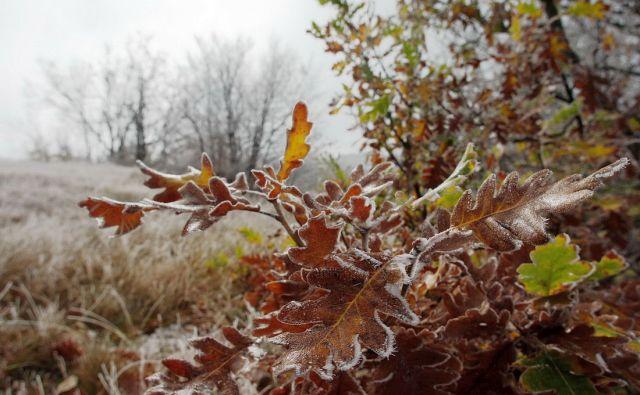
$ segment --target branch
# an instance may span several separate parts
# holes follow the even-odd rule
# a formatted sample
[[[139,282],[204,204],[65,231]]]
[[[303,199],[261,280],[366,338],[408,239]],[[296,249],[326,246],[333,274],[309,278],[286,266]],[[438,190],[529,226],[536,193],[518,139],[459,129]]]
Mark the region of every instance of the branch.
[[[286,220],[282,207],[279,201],[275,200],[272,203],[277,213],[277,217],[275,217],[282,225],[285,229],[289,235],[299,247],[303,247],[304,243],[296,232],[294,231]]]

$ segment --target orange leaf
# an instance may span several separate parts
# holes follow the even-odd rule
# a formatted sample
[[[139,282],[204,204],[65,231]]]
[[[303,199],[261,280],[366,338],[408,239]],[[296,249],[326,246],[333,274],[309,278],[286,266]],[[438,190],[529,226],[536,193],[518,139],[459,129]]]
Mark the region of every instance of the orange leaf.
[[[308,111],[306,105],[301,102],[296,104],[293,113],[293,121],[292,128],[287,131],[287,143],[284,157],[281,162],[281,166],[277,178],[281,181],[288,179],[292,171],[302,165],[302,161],[308,154],[310,147],[306,142],[306,138],[310,133],[313,124],[307,121]]]
[[[79,203],[79,206],[87,208],[91,217],[97,218],[101,228],[106,228],[115,226],[117,227],[115,235],[123,235],[133,230],[141,225],[144,212],[154,209],[149,207],[144,207],[134,204],[121,202],[106,198],[87,198]]]
[[[190,167],[188,172],[180,175],[169,174],[160,172],[149,167],[140,161],[138,163],[142,172],[151,178],[145,181],[144,185],[152,189],[159,188],[164,188],[164,190],[153,197],[153,200],[166,203],[172,202],[182,199],[178,189],[190,181],[203,188],[207,188],[209,179],[215,175],[212,163],[207,154],[203,153],[201,160],[201,171]]]
[[[305,243],[305,247],[293,247],[288,250],[288,256],[293,262],[309,268],[321,267],[325,261],[326,257],[334,251],[336,246],[341,229],[341,227],[332,227],[327,225],[325,216],[319,216],[310,219],[306,224],[299,229],[298,233]]]

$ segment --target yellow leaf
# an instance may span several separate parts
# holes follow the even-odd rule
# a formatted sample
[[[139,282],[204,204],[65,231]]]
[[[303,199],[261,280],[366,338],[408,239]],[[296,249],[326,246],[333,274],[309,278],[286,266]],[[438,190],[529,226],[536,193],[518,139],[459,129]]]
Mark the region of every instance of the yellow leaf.
[[[520,17],[517,15],[513,15],[511,19],[510,33],[514,41],[520,41],[522,33],[521,32],[521,28]]]
[[[596,145],[588,148],[586,152],[587,156],[591,158],[601,158],[610,155],[616,151],[616,147],[607,146],[600,144]]]
[[[533,18],[538,18],[542,16],[542,10],[532,1],[528,2],[522,2],[518,4],[516,8],[519,14],[529,16]]]
[[[585,17],[595,19],[604,19],[604,12],[606,9],[605,5],[599,2],[592,3],[588,1],[580,0],[582,1],[577,1],[570,5],[568,9],[568,13],[573,16],[580,17]]]
[[[616,45],[615,37],[610,33],[606,33],[605,35],[604,33],[602,40],[603,46],[605,50],[609,50],[613,49]]]
[[[630,118],[627,122],[627,124],[632,131],[640,131],[640,121],[635,118]]]
[[[562,59],[567,49],[567,45],[566,44],[558,35],[555,35],[551,37],[550,42],[550,51],[555,59]]]
[[[261,234],[255,230],[249,227],[243,226],[245,227],[242,227],[238,228],[239,233],[243,236],[248,243],[256,245],[262,244],[263,239]]]
[[[313,124],[307,121],[308,111],[306,105],[300,101],[296,105],[293,112],[293,121],[292,128],[287,131],[287,143],[285,152],[278,175],[278,181],[284,181],[289,177],[292,171],[302,165],[302,161],[307,155],[310,149],[310,145],[306,143],[306,139],[310,132]]]

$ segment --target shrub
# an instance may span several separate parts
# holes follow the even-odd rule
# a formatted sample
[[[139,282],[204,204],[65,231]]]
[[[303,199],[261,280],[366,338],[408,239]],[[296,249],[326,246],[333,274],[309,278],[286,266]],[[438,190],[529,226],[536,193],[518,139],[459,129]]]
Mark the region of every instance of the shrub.
[[[640,281],[624,274],[627,264],[614,250],[593,261],[581,259],[579,250],[564,233],[551,239],[545,230],[546,217],[571,210],[589,198],[607,180],[623,170],[629,161],[623,158],[587,176],[573,175],[553,182],[550,170],[541,170],[521,181],[516,171],[501,179],[490,175],[474,194],[468,190],[453,198],[449,197],[478,165],[471,145],[445,181],[421,196],[392,193],[396,172],[386,161],[367,169],[357,166],[344,189],[331,179],[324,183],[324,192],[314,195],[287,183],[292,172],[300,167],[310,148],[305,141],[311,130],[305,104],[298,103],[293,112],[293,124],[287,135],[287,146],[278,171],[271,167],[252,171],[257,188],[252,190],[242,172],[232,183],[216,175],[208,157],[203,154],[201,167],[180,175],[163,174],[141,164],[147,187],[163,189],[151,199],[124,203],[106,198],[89,198],[80,203],[106,227],[114,227],[118,236],[140,227],[143,216],[152,211],[167,211],[189,215],[182,234],[205,230],[232,211],[246,211],[278,221],[295,245],[282,252],[260,253],[241,259],[249,268],[247,325],[222,328],[223,338],[203,337],[190,342],[196,353],[194,362],[173,358],[163,360],[165,370],[148,378],[150,395],[184,391],[191,393],[239,393],[238,383],[252,382],[256,390],[282,393],[510,393],[552,391],[559,393],[590,393],[640,390],[636,311],[640,297]],[[403,224],[404,213],[418,206],[434,208],[416,230]]]
[[[333,103],[333,111],[350,112],[355,117],[357,129],[362,131],[373,161],[390,160],[399,168],[398,183],[401,189],[420,195],[442,183],[455,166],[468,141],[475,141],[485,172],[503,175],[512,171],[532,172],[547,168],[562,176],[595,170],[622,157],[640,160],[640,71],[632,59],[640,57],[640,8],[627,1],[506,0],[502,2],[458,0],[391,1],[395,8],[382,9],[365,0],[321,0],[334,14],[324,25],[314,24],[309,31],[326,45],[326,49],[335,59],[333,69],[345,83]],[[637,267],[640,259],[635,241],[640,238],[640,202],[638,170],[635,165],[620,182],[604,191],[600,197],[567,215],[551,218],[550,227],[558,232],[571,232],[587,257],[596,259],[612,246],[624,253],[632,267]],[[424,218],[424,211],[413,218],[405,218],[406,226],[418,227]]]

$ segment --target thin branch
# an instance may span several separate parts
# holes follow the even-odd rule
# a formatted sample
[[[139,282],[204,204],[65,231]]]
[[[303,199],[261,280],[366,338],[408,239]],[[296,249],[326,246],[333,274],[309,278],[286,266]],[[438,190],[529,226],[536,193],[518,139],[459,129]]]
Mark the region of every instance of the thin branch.
[[[291,227],[287,221],[284,215],[280,202],[275,199],[272,203],[277,213],[278,214],[276,218],[282,225],[285,229],[289,235],[299,247],[303,247],[304,243],[299,236]]]

